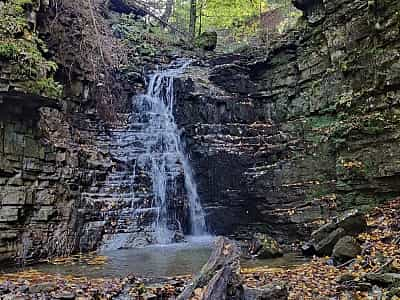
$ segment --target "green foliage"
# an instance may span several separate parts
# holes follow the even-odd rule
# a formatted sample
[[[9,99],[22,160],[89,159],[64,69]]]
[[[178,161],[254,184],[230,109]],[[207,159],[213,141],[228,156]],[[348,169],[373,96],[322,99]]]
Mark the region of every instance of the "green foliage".
[[[51,97],[60,97],[62,90],[62,86],[53,80],[53,75],[57,70],[57,64],[46,59],[43,54],[48,51],[44,42],[37,36],[32,27],[28,22],[26,15],[29,11],[38,7],[38,0],[10,0],[4,4],[0,13],[0,63],[3,62],[3,65],[8,65],[11,69],[11,75],[10,80],[17,82],[22,81],[21,86],[25,87],[26,91]]]
[[[199,5],[202,7],[201,14],[204,15],[202,23],[202,27],[206,30],[225,30],[227,29],[232,31],[236,37],[252,34],[258,29],[258,23],[254,22],[254,18],[259,16],[259,15],[267,10],[266,0],[255,0],[251,1],[247,0],[235,0],[231,1],[221,0],[205,0]]]
[[[176,45],[179,41],[174,40],[174,37],[163,28],[156,26],[147,24],[141,20],[137,20],[130,16],[128,15],[122,17],[118,23],[113,25],[114,34],[123,40],[130,50],[131,58],[144,57],[154,57],[160,49],[167,49],[171,46]]]
[[[258,26],[257,22],[254,22],[254,18],[267,10],[267,5],[265,0],[233,0],[229,1],[223,0],[199,0],[197,3],[197,17],[198,15],[197,26],[198,32],[211,31],[229,31],[235,38],[239,39],[240,37],[247,36],[257,30]],[[183,29],[187,29],[189,21],[188,12],[190,8],[190,1],[186,0],[176,0],[175,9],[172,21],[178,25],[185,24]]]
[[[202,32],[217,31],[220,49],[224,51],[232,51],[250,44],[260,44],[270,40],[271,33],[281,33],[294,25],[301,13],[301,12],[293,8],[290,0],[203,0],[197,0],[197,18],[196,33],[201,34]],[[176,0],[173,16],[170,20],[176,27],[187,31],[189,26],[189,20],[190,0]]]
[[[58,98],[62,96],[62,85],[56,82],[55,82],[53,78],[44,78],[34,81],[28,81],[23,84],[27,92],[34,94],[42,95],[46,95],[47,97],[54,98]]]
[[[18,49],[15,44],[11,43],[1,43],[0,46],[0,60],[12,60],[17,58],[17,53]]]

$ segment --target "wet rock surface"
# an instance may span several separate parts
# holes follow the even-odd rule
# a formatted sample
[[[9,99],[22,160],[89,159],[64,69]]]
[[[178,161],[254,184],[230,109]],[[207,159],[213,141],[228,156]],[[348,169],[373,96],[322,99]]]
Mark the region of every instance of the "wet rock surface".
[[[271,233],[279,242],[307,238],[322,220],[353,207],[368,208],[400,194],[398,178],[399,168],[399,71],[398,58],[399,36],[398,1],[390,0],[379,5],[365,1],[295,1],[306,14],[296,28],[272,43],[270,49],[253,49],[196,62],[183,79],[176,81],[177,100],[175,113],[194,167],[200,195],[207,214],[208,225],[217,233],[248,239],[255,232]],[[64,254],[76,250],[88,250],[96,248],[104,234],[123,233],[128,228],[138,236],[136,246],[149,243],[148,223],[154,214],[151,210],[143,211],[133,226],[127,202],[121,198],[128,197],[132,170],[125,162],[112,160],[108,151],[112,138],[94,112],[93,86],[104,83],[105,78],[93,78],[91,64],[72,58],[78,47],[66,39],[61,42],[67,49],[65,59],[77,62],[69,73],[74,77],[62,102],[71,116],[50,108],[42,110],[42,118],[36,108],[26,115],[16,106],[17,114],[1,113],[0,144],[0,259],[20,257],[25,259]],[[351,233],[344,223],[334,228],[327,226],[317,239],[320,243],[321,252],[328,253],[343,235],[356,235],[365,224],[350,225]],[[134,187],[142,202],[149,201],[150,181],[140,170],[136,170],[139,178]],[[76,32],[84,18],[76,19],[68,13],[60,18],[70,34]],[[142,86],[140,75],[135,70],[132,84],[136,87]],[[126,180],[127,185],[120,185],[117,191],[111,189],[115,179]],[[9,71],[5,85],[8,91]],[[115,198],[114,191],[124,196]],[[133,93],[128,89],[123,94]]]
[[[187,79],[179,83],[180,96],[176,111],[177,119],[184,132],[195,170],[200,194],[207,212],[209,224],[217,233],[244,236],[249,232],[261,231],[274,233],[276,237],[292,238],[307,237],[317,226],[315,221],[331,217],[340,211],[355,207],[368,208],[400,193],[397,175],[399,151],[397,146],[399,123],[396,116],[398,108],[398,78],[397,74],[398,20],[396,13],[399,8],[397,1],[387,1],[374,10],[364,1],[340,1],[327,2],[319,1],[297,1],[298,5],[306,11],[306,16],[297,27],[272,44],[270,49],[253,49],[200,62],[187,73]],[[378,23],[383,29],[377,32],[373,27]],[[378,71],[382,76],[378,79],[375,75]]]

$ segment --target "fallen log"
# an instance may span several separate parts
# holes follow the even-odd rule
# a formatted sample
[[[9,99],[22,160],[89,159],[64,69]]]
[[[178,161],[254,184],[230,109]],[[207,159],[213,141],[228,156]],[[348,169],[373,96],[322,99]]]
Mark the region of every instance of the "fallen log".
[[[240,275],[240,250],[235,242],[224,237],[219,237],[215,243],[215,248],[208,261],[197,276],[190,285],[186,287],[182,294],[178,296],[177,300],[188,300],[193,298],[197,300],[223,300],[227,299],[238,300],[242,298],[242,281]]]
[[[239,246],[233,241],[224,237],[220,237],[216,240],[214,249],[208,261],[203,267],[199,274],[195,278],[190,285],[186,287],[182,293],[178,296],[177,300],[268,300],[288,300],[288,292],[286,286],[281,286],[267,285],[256,288],[251,288],[244,285],[240,273],[240,260],[241,252]]]

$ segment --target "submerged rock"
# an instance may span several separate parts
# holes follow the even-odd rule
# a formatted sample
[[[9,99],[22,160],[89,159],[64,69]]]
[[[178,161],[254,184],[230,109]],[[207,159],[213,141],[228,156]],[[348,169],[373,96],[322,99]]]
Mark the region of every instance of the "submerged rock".
[[[264,259],[274,258],[283,256],[283,252],[278,243],[278,242],[266,234],[257,233],[254,238],[251,244],[250,249],[250,254],[255,255],[259,258]]]
[[[336,261],[342,263],[354,258],[358,255],[361,254],[361,247],[355,238],[350,236],[346,236],[342,238],[341,238],[336,244],[333,250],[333,256]]]

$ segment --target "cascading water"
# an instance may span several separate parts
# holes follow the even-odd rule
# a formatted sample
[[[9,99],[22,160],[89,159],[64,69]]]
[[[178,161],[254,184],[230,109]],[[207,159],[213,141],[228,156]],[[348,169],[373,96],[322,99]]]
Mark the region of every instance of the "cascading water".
[[[179,169],[183,170],[184,181],[189,211],[190,233],[194,235],[201,235],[207,233],[203,209],[200,203],[196,185],[194,181],[192,171],[187,156],[185,155],[179,131],[174,118],[174,81],[175,77],[181,74],[189,64],[188,62],[179,62],[168,69],[152,74],[148,86],[147,93],[136,98],[134,102],[134,106],[140,113],[141,118],[145,118],[147,122],[147,127],[145,131],[150,138],[146,139],[146,152],[139,156],[138,163],[151,164],[154,199],[154,206],[158,208],[157,217],[153,225],[155,230],[157,241],[160,243],[167,243],[172,241],[175,230],[182,230],[178,218],[169,208],[177,194],[178,177],[181,173]]]
[[[113,129],[113,139],[111,151],[115,161],[119,162],[119,169],[110,174],[105,184],[113,194],[107,194],[107,203],[111,203],[105,214],[105,220],[113,226],[103,248],[109,249],[141,246],[152,243],[165,244],[181,240],[184,234],[197,236],[206,235],[207,231],[204,214],[200,201],[189,160],[185,153],[184,148],[174,116],[174,107],[175,97],[174,84],[175,78],[183,73],[189,62],[185,61],[177,61],[167,69],[155,72],[149,76],[148,88],[145,94],[134,97],[132,101],[132,109],[127,128]]]

